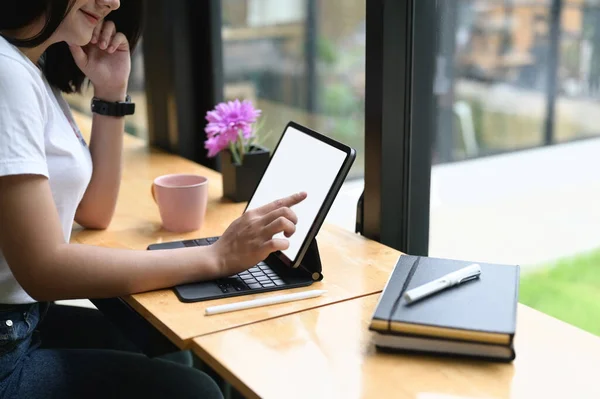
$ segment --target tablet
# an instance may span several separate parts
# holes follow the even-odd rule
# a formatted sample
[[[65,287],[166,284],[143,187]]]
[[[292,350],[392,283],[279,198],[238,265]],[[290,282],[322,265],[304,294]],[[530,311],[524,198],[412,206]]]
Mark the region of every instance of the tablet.
[[[295,232],[289,239],[289,248],[273,254],[289,267],[297,268],[301,263],[302,259],[323,223],[356,157],[355,149],[294,122],[289,122],[273,152],[267,167],[244,212],[260,207],[278,199],[303,191],[307,193],[307,199],[292,207],[298,218]],[[285,238],[282,232],[275,236]]]

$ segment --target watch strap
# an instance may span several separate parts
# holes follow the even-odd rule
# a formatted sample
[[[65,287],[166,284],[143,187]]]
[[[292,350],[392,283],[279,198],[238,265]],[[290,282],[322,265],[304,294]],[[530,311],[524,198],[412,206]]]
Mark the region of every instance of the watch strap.
[[[100,115],[113,116],[119,117],[134,114],[135,110],[135,103],[132,103],[129,95],[127,95],[125,102],[111,102],[105,101],[95,97],[92,99],[91,106],[91,111]]]

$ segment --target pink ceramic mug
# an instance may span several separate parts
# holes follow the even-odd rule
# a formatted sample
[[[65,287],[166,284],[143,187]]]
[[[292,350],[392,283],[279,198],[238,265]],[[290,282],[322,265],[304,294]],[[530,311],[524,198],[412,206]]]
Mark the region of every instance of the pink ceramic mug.
[[[152,184],[152,195],[159,208],[160,215],[162,220],[163,227],[167,230],[174,232],[188,232],[200,229],[203,223],[207,207],[208,197],[208,180],[206,177],[192,174],[171,174],[157,177]]]

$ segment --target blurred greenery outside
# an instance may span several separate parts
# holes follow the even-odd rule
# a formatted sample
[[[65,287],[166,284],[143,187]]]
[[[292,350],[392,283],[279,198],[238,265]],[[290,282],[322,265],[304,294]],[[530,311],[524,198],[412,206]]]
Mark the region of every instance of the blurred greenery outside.
[[[261,109],[263,122],[262,131],[258,132],[259,137],[266,134],[266,139],[259,139],[260,143],[271,150],[275,147],[284,126],[291,120],[309,127],[356,149],[357,157],[349,174],[349,179],[362,178],[364,161],[364,87],[358,87],[352,83],[357,71],[364,74],[364,48],[357,48],[352,51],[339,51],[333,42],[321,36],[317,41],[317,61],[316,108],[315,112],[310,112],[298,106],[285,104],[280,101],[262,98],[259,93],[255,101],[257,108]],[[247,76],[253,81],[256,87],[260,87],[260,81],[262,77],[258,74],[254,76]]]
[[[471,111],[475,137],[479,147],[480,155],[496,154],[514,150],[538,147],[544,143],[544,125],[545,121],[542,115],[510,113],[492,109],[485,104],[482,100],[468,96],[463,96],[459,94],[456,101],[462,101],[469,105]],[[554,124],[555,137],[557,142],[564,142],[579,138],[597,136],[600,131],[600,124],[597,130],[586,126],[587,122],[562,112],[559,107]],[[455,159],[459,160],[464,157],[464,143],[462,139],[462,128],[457,118],[455,118],[454,136],[455,142],[453,147]],[[557,106],[561,106],[561,100],[557,100]]]
[[[522,273],[520,282],[519,299],[521,303],[589,332],[600,336],[600,248],[591,252],[560,260],[551,264],[541,265]]]

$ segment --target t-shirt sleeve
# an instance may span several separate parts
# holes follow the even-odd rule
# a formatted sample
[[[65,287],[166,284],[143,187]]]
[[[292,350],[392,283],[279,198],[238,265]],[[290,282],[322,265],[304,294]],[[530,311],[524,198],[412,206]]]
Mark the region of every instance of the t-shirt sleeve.
[[[36,81],[36,77],[21,63],[6,56],[0,56],[0,176],[23,174],[34,174],[48,177],[48,170],[45,153],[44,134],[45,119],[42,94],[40,83]]]

